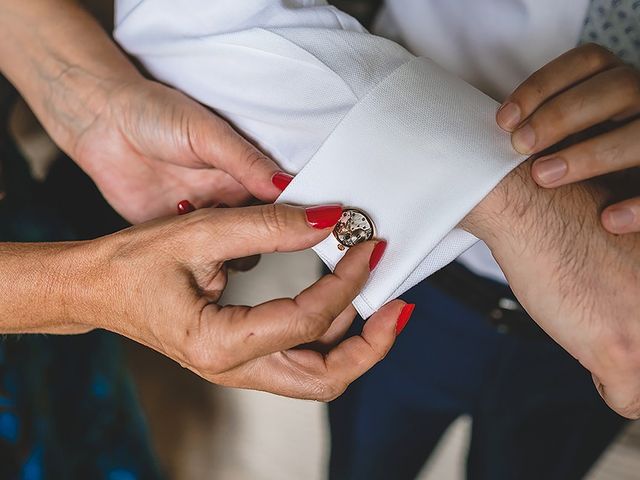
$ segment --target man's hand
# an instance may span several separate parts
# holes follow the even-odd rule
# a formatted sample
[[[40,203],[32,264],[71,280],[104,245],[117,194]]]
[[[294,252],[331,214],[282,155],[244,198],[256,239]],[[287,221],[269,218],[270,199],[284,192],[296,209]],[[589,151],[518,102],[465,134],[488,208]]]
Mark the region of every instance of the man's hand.
[[[279,170],[276,164],[236,132],[227,122],[183,94],[161,84],[141,78],[109,91],[96,117],[77,137],[70,150],[71,156],[93,179],[109,203],[128,220],[135,223],[171,213],[180,200],[189,199],[196,207],[206,207],[222,203],[232,206],[246,204],[252,196],[270,203],[282,192],[272,182],[272,177]]]
[[[597,215],[608,202],[607,192],[591,184],[573,184],[553,189],[544,189],[537,186],[531,177],[531,161],[527,161],[508,175],[463,222],[462,226],[486,242],[505,274],[514,293],[530,315],[547,333],[592,373],[600,394],[612,409],[629,418],[640,418],[640,234],[614,236],[603,229]]]
[[[640,109],[640,72],[624,63],[604,48],[592,44],[579,47],[564,54],[537,71],[511,94],[497,114],[498,125],[512,133],[512,141],[516,150],[524,154],[538,154],[570,136],[584,132],[599,125],[605,133],[595,135],[591,132],[579,141],[537,159],[532,168],[532,176],[541,187],[555,187],[616,171],[640,166],[640,120],[636,119]],[[640,196],[616,204],[605,209],[601,215],[603,226],[612,233],[640,232]]]

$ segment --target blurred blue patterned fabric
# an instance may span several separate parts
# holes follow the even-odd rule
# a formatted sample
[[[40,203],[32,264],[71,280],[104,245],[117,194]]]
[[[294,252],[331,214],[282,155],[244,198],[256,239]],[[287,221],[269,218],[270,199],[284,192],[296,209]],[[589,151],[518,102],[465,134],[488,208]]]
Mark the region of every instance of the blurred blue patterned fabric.
[[[0,478],[22,480],[61,479],[94,479],[119,480],[160,479],[161,475],[149,444],[146,426],[138,404],[132,382],[125,369],[119,339],[110,333],[98,331],[86,335],[74,336],[56,336],[36,335],[4,336],[0,342]],[[0,153],[6,196],[0,203],[0,241],[32,242],[70,240],[78,238],[73,230],[47,199],[42,185],[32,179],[26,163],[13,143],[6,138],[0,144]]]
[[[591,0],[585,21],[580,43],[596,43],[609,49],[621,59],[637,68],[640,68],[640,0]]]

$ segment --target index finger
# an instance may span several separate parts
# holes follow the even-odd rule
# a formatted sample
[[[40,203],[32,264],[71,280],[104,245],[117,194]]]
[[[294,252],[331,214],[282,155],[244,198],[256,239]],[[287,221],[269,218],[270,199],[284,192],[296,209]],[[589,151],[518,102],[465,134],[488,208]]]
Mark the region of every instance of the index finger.
[[[399,300],[395,300],[384,306],[367,321],[360,335],[348,338],[333,348],[325,355],[316,351],[305,349],[296,349],[277,354],[268,355],[246,363],[228,372],[212,378],[214,382],[230,386],[267,391],[280,395],[296,398],[325,401],[331,401],[343,392],[346,387],[384,358],[392,347],[397,336],[397,325],[400,320],[407,322],[414,307]]]
[[[220,373],[253,359],[272,353],[289,349],[318,339],[328,330],[332,323],[352,302],[364,286],[369,276],[369,261],[377,243],[372,241],[350,248],[332,273],[324,276],[293,299],[280,299],[267,302],[255,307],[210,305],[204,309],[200,324],[201,330],[197,348],[204,356],[201,367],[205,371]]]
[[[255,197],[266,202],[272,202],[279,196],[282,191],[272,180],[275,174],[281,171],[277,164],[255,146],[239,134],[229,123],[214,114],[203,109],[204,115],[197,117],[189,131],[190,142],[195,152],[202,162],[226,172]]]
[[[515,129],[547,100],[570,87],[602,71],[618,66],[622,63],[616,56],[604,48],[594,44],[586,44],[569,51],[552,61],[534,73],[526,80],[510,95],[497,112],[496,119],[499,126],[505,130],[511,132]]]

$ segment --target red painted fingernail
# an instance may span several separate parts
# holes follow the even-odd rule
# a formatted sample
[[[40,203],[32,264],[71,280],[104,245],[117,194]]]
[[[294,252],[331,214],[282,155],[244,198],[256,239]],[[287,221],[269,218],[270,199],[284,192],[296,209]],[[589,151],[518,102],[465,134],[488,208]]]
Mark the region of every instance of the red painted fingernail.
[[[381,239],[375,246],[370,257],[369,264],[369,270],[372,271],[374,270],[380,261],[385,251],[387,246],[387,242]]]
[[[187,200],[183,200],[178,203],[177,207],[178,215],[182,215],[190,213],[196,210],[196,209],[193,204],[192,204]]]
[[[401,311],[396,323],[396,335],[399,335],[404,329],[407,325],[411,317],[416,305],[414,304],[406,304]]]
[[[279,190],[284,191],[294,178],[293,176],[284,172],[278,172],[273,175],[272,180],[273,185],[279,189]]]
[[[323,206],[311,207],[306,209],[306,215],[309,225],[317,229],[323,229],[333,227],[341,217],[343,210],[342,206],[338,205],[327,205]]]

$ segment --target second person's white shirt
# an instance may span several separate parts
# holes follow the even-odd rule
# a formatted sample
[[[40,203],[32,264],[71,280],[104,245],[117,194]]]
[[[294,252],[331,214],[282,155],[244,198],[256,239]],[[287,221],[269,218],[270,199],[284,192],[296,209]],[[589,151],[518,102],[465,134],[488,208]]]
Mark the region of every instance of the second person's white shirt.
[[[416,55],[428,57],[500,102],[533,72],[561,54],[577,45],[590,0],[388,0],[374,28],[375,33],[392,38],[401,43]],[[457,259],[478,275],[506,283],[504,276],[485,244],[479,241]]]

